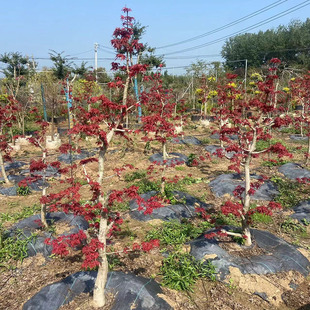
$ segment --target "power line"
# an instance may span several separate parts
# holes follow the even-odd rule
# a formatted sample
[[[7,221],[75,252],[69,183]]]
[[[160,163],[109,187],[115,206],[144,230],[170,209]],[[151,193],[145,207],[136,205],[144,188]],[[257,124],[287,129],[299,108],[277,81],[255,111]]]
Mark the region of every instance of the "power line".
[[[279,0],[263,8],[243,17],[225,25],[205,33],[185,40],[163,46],[158,47],[155,49],[161,49],[170,47],[190,42],[218,32],[238,24],[249,19],[269,10],[283,3],[289,1],[287,0]]]
[[[228,38],[232,37],[236,35],[242,34],[250,30],[252,30],[258,27],[280,18],[291,13],[304,7],[309,5],[310,3],[308,3],[310,0],[308,0],[301,3],[271,17],[255,24],[251,26],[245,28],[239,31],[212,41],[185,49],[165,54],[157,55],[158,56],[164,56],[176,54],[183,52],[191,51],[197,49],[208,46],[213,44],[218,43]]]
[[[102,47],[100,44],[98,47],[99,49],[108,53],[116,55],[115,54],[115,50],[113,53],[113,51],[106,49],[108,48]]]
[[[93,52],[92,48],[91,50],[90,50],[83,52],[77,53],[70,56],[73,56],[79,55],[91,52]]]

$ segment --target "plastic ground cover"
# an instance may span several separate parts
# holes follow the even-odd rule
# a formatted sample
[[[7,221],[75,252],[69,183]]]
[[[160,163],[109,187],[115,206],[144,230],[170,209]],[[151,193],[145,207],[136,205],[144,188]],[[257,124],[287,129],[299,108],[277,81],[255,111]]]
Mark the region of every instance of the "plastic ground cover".
[[[180,153],[174,152],[170,153],[169,152],[169,157],[167,158],[166,165],[171,166],[171,165],[175,165],[186,164],[188,160],[188,157],[185,155]],[[164,161],[162,153],[156,153],[149,157],[149,159],[152,163],[156,163],[155,162],[160,165],[164,165]]]
[[[224,174],[220,175],[211,181],[209,185],[212,191],[217,197],[221,197],[226,194],[233,195],[233,192],[238,185],[245,187],[245,183],[242,179],[240,174],[235,173],[231,174]],[[262,200],[269,201],[273,200],[275,196],[279,193],[274,183],[268,180],[264,182],[251,198],[257,200]],[[260,176],[254,175],[250,175],[254,179],[260,178]]]
[[[244,274],[260,274],[277,273],[277,272],[294,270],[299,272],[305,276],[309,274],[310,263],[307,258],[300,253],[297,248],[267,231],[251,229],[252,236],[258,247],[264,250],[266,254],[248,257],[243,257],[235,256],[230,254],[220,246],[218,241],[214,238],[212,239],[208,239],[203,235],[191,242],[191,249],[190,253],[198,260],[202,260],[209,255],[216,254],[215,258],[209,259],[216,268],[218,280],[224,280],[229,274],[229,267],[236,267]],[[223,228],[227,230],[234,230],[234,228],[229,226]],[[217,230],[213,229],[205,233],[207,234]]]
[[[162,291],[158,283],[153,280],[121,272],[109,272],[106,287],[106,292],[114,294],[114,301],[111,310],[127,310],[131,309],[142,310],[168,310],[172,309],[169,304],[158,296]],[[73,300],[76,296],[82,293],[89,293],[93,291],[95,280],[97,275],[97,271],[85,271],[73,274],[58,282],[48,285],[42,289],[24,304],[22,310],[56,310]]]
[[[171,143],[179,144],[192,145],[201,145],[201,141],[195,137],[191,136],[185,136],[181,138],[181,137],[172,138]]]
[[[69,235],[73,233],[76,233],[80,230],[86,230],[88,227],[88,222],[79,216],[75,216],[72,214],[66,214],[62,212],[47,213],[47,221],[49,224],[58,222],[59,223],[65,223],[72,227],[71,229],[63,234],[61,235]],[[40,229],[41,225],[40,220],[41,218],[39,214],[27,218],[17,223],[10,228],[6,233],[11,237],[18,234],[20,238],[24,239],[30,237],[36,230]],[[27,250],[28,256],[34,256],[38,253],[42,253],[46,257],[50,256],[52,251],[52,246],[45,244],[44,241],[48,238],[54,239],[52,233],[48,232],[42,231],[42,234],[38,235],[33,240],[28,243]],[[21,236],[18,232],[22,231]]]
[[[298,220],[300,223],[305,224],[309,224],[310,222],[310,200],[305,201],[301,202],[298,205],[293,208],[294,214],[291,215],[290,217],[291,217]]]
[[[289,179],[294,180],[295,180],[298,178],[302,179],[303,178],[310,178],[310,172],[309,170],[304,168],[300,165],[295,163],[287,163],[281,166],[280,166],[278,170],[286,177]]]

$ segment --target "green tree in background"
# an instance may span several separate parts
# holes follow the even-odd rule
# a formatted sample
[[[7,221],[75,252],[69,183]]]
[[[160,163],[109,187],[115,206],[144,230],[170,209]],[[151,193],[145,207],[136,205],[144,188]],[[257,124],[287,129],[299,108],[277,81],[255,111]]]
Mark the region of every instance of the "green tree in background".
[[[297,21],[293,21],[287,26],[280,26],[275,29],[270,29],[266,31],[260,31],[257,33],[248,33],[229,38],[224,45],[221,52],[222,56],[226,61],[227,67],[234,70],[237,67],[244,66],[244,62],[237,63],[232,61],[247,59],[249,67],[258,67],[266,63],[273,58],[278,58],[287,66],[296,66],[310,68],[310,19],[308,18],[305,22]]]
[[[0,62],[6,63],[7,67],[3,71],[6,77],[6,78],[10,79],[14,78],[15,79],[18,77],[23,76],[27,76],[29,73],[31,68],[35,69],[36,65],[35,62],[30,62],[28,57],[23,56],[18,52],[12,52],[8,53],[5,53],[0,55]]]
[[[62,80],[73,70],[72,67],[72,61],[68,58],[67,54],[66,56],[62,56],[64,52],[59,53],[53,50],[52,49],[50,53],[49,53],[51,61],[52,61],[54,66],[52,69],[54,74],[57,78],[57,79]]]

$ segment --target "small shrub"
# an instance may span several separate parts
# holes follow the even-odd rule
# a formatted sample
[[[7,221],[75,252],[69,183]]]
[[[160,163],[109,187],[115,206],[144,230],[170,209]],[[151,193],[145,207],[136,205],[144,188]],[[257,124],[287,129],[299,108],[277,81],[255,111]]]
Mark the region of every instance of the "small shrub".
[[[19,186],[16,191],[17,193],[17,195],[21,196],[25,196],[30,195],[31,191],[29,186]]]
[[[194,163],[196,158],[197,158],[197,155],[196,155],[192,153],[190,154],[189,154],[187,162],[187,165],[191,167]]]

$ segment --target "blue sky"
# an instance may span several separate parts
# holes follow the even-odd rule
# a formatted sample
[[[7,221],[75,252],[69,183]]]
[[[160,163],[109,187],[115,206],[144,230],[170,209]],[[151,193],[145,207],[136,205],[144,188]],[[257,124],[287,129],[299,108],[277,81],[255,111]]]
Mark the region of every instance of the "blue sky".
[[[35,57],[40,69],[44,66],[51,66],[50,61],[36,58],[49,58],[50,49],[78,58],[74,61],[79,65],[84,58],[89,66],[94,66],[94,43],[98,42],[102,48],[98,51],[98,65],[110,69],[110,59],[101,59],[114,57],[110,42],[113,30],[121,25],[120,19],[121,9],[125,6],[132,9],[131,15],[143,25],[148,26],[142,42],[154,47],[159,47],[180,42],[203,34],[228,24],[268,6],[275,5],[271,9],[230,27],[196,40],[170,47],[158,49],[157,54],[175,53],[167,56],[166,63],[170,73],[182,73],[182,68],[200,59],[207,61],[221,60],[220,55],[221,48],[225,41],[184,52],[179,52],[185,49],[208,43],[236,33],[246,28],[275,17],[289,9],[302,3],[309,5],[249,31],[254,32],[288,24],[291,20],[298,19],[304,22],[310,15],[310,1],[298,0],[263,0],[259,1],[231,0],[214,1],[206,0],[133,0],[119,1],[91,0],[87,1],[75,0],[21,0],[7,1],[3,0],[1,4],[0,32],[1,36],[0,53],[9,52],[19,52],[26,55]],[[5,66],[0,62],[0,69]],[[200,56],[202,55],[219,55],[217,56]]]

